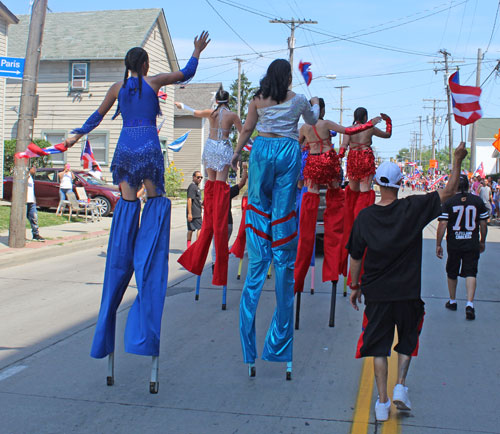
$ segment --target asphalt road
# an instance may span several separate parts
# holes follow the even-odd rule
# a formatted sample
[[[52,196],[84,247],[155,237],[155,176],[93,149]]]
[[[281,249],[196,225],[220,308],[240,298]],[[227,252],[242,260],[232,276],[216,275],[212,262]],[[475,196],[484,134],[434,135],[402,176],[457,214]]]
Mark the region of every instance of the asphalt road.
[[[371,380],[361,377],[363,362],[353,358],[363,316],[351,308],[340,284],[337,293],[336,327],[328,327],[331,285],[319,282],[322,257],[317,257],[315,294],[303,293],[300,329],[295,333],[293,381],[285,381],[285,365],[257,360],[257,376],[251,380],[242,361],[238,330],[238,303],[246,272],[245,259],[242,280],[236,280],[238,260],[231,258],[227,310],[221,311],[221,290],[210,285],[210,270],[208,264],[203,276],[199,301],[194,301],[195,278],[177,266],[176,260],[185,246],[183,229],[172,232],[169,285],[163,318],[160,364],[160,386],[158,395],[149,394],[150,358],[124,353],[122,336],[128,311],[137,290],[133,281],[118,311],[114,387],[106,387],[106,360],[90,359],[89,352],[100,301],[106,246],[93,248],[2,270],[0,277],[0,433],[304,433],[395,432],[427,434],[500,433],[499,391],[500,383],[500,342],[497,331],[500,314],[500,285],[498,277],[500,228],[492,228],[486,253],[481,257],[476,305],[477,320],[465,321],[465,282],[460,282],[458,291],[459,307],[457,313],[444,310],[447,294],[444,264],[434,256],[434,239],[424,240],[423,293],[427,313],[422,334],[419,357],[412,361],[408,381],[413,409],[408,415],[398,414],[393,406],[390,423],[375,424],[373,409],[376,392],[369,387]],[[260,301],[256,322],[258,347],[260,352],[275,304],[273,278],[266,282]],[[429,238],[433,235],[432,224],[425,233]]]

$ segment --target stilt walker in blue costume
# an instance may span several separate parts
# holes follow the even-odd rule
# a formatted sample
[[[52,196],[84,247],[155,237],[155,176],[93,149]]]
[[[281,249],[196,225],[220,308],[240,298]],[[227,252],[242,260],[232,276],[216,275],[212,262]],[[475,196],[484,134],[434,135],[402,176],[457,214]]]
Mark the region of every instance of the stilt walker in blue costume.
[[[147,77],[149,66],[148,54],[143,48],[137,47],[130,49],[125,58],[126,70],[124,80],[111,86],[102,104],[89,118],[82,127],[74,130],[75,136],[67,139],[65,145],[70,148],[84,135],[96,128],[118,98],[118,106],[113,119],[121,113],[123,120],[123,125],[111,166],[114,184],[119,184],[122,195],[114,211],[108,247],[101,305],[90,355],[98,359],[109,356],[108,369],[108,386],[113,384],[116,312],[135,270],[138,295],[129,312],[125,333],[125,350],[131,353],[153,357],[153,366],[150,385],[150,393],[158,393],[158,362],[162,313],[167,285],[171,203],[164,195],[164,162],[157,131],[156,118],[161,113],[157,94],[161,87],[169,84],[186,81],[194,76],[200,54],[209,42],[208,33],[204,32],[193,41],[195,49],[185,68],[179,71]],[[146,187],[148,198],[140,220],[140,202],[137,198],[137,192],[143,182]]]
[[[232,159],[233,168],[237,167],[240,152],[256,127],[259,134],[253,144],[249,165],[248,204],[246,210],[246,231],[249,261],[247,275],[240,302],[240,333],[244,362],[249,365],[249,376],[255,376],[255,360],[257,356],[255,337],[255,316],[260,294],[272,259],[274,264],[277,306],[266,337],[262,358],[268,361],[287,362],[287,379],[291,379],[293,335],[294,267],[297,247],[296,192],[301,163],[301,153],[298,141],[298,122],[301,115],[307,123],[314,125],[318,119],[319,111],[318,98],[312,98],[313,107],[304,95],[298,95],[288,89],[292,81],[291,67],[288,61],[279,59],[272,62],[260,83],[260,87],[249,106],[248,115]]]

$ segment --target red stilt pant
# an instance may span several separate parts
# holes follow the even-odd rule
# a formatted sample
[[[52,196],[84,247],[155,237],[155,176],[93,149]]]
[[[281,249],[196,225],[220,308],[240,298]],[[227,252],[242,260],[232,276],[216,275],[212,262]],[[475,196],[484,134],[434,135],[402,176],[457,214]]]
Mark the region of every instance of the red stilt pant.
[[[338,277],[342,271],[341,267],[342,263],[342,253],[345,249],[345,245],[342,244],[343,236],[345,195],[343,190],[339,188],[328,189],[326,195],[326,209],[324,213],[324,258],[322,274],[323,278],[323,282],[330,281],[338,281]]]
[[[349,185],[345,189],[344,215],[343,228],[342,244],[341,253],[342,253],[341,260],[341,274],[347,277],[347,272],[348,252],[345,247],[349,239],[353,224],[354,220],[354,211],[360,192],[351,190]]]
[[[245,248],[246,242],[245,221],[246,213],[246,207],[248,203],[248,197],[244,196],[242,199],[242,215],[237,237],[233,245],[230,250],[230,253],[234,254],[238,259],[243,259],[244,255]]]
[[[212,282],[213,285],[223,286],[227,284],[228,262],[229,253],[228,242],[228,217],[230,202],[230,189],[228,184],[223,181],[215,181],[214,186],[213,218],[214,230],[214,242],[216,254],[216,258]]]

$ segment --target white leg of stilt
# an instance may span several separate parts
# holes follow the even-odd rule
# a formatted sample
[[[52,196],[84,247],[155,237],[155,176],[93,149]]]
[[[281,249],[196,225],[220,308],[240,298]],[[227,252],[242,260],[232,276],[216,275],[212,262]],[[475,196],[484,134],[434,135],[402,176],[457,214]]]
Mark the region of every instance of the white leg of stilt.
[[[159,367],[159,356],[152,356],[152,367],[150,385],[150,393],[154,394],[158,393],[159,385],[158,377]]]
[[[108,355],[108,367],[107,384],[108,386],[112,386],[114,383],[114,352]]]
[[[314,294],[315,290],[315,267],[314,265],[310,267],[311,279],[311,286],[310,293],[313,294]]]

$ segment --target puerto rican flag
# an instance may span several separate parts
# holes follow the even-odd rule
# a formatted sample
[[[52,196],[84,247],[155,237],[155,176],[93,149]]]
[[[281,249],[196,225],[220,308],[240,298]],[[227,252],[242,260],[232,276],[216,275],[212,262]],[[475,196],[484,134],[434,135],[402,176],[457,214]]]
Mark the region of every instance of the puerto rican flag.
[[[41,148],[34,143],[30,143],[26,151],[17,153],[15,155],[16,158],[32,158],[41,157],[53,154],[61,153],[67,150],[63,143],[56,144],[56,145],[45,148]]]
[[[95,164],[97,165],[97,170],[102,172],[102,170],[99,165],[95,159],[90,143],[87,137],[84,149],[83,149],[80,160],[83,161],[83,167],[84,169],[88,169],[92,168],[92,165]]]
[[[483,162],[481,162],[474,173],[474,175],[478,175],[482,178],[485,178],[485,174]]]
[[[164,92],[160,90],[157,95],[159,99],[161,99],[165,101],[167,98],[167,93]]]
[[[312,72],[308,69],[312,66],[310,62],[304,62],[300,61],[299,66],[299,70],[304,79],[307,86],[309,86],[312,80]]]
[[[243,148],[244,151],[250,152],[252,148],[253,144],[253,140],[251,139],[249,139],[247,143]]]
[[[459,72],[457,71],[449,77],[449,85],[452,96],[453,110],[456,122],[462,125],[466,125],[476,121],[482,117],[482,111],[479,102],[482,90],[478,87],[460,85],[459,80]]]

